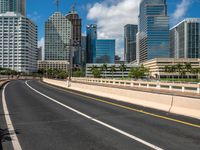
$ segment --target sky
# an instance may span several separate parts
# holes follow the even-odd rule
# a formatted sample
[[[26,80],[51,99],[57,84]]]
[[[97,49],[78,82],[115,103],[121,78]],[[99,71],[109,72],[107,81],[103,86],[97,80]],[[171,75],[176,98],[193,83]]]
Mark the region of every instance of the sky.
[[[123,27],[127,24],[137,24],[138,20],[138,14],[139,4],[141,0],[77,0],[76,6],[76,10],[79,14],[83,21],[82,24],[82,34],[85,35],[86,31],[86,25],[89,24],[94,23],[98,25],[98,38],[100,39],[104,38],[109,39],[116,39],[116,54],[123,57],[123,52],[124,48],[123,43]],[[44,46],[44,24],[48,19],[56,10],[56,5],[55,0],[27,0],[27,17],[33,20],[37,24],[38,28],[38,40],[39,46]],[[189,17],[194,18],[200,18],[200,0],[167,0],[168,10],[168,16],[170,16],[170,25],[171,27],[179,22],[185,18]],[[60,0],[59,11],[61,11],[64,15],[68,13],[75,0]]]

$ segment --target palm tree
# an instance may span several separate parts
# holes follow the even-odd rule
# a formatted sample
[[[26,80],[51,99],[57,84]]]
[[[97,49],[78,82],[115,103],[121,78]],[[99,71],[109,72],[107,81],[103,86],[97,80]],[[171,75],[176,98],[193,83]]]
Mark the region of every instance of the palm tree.
[[[114,65],[112,65],[110,69],[110,71],[112,74],[112,79],[113,77],[114,72],[116,72],[116,66]]]
[[[123,63],[122,63],[119,68],[120,68],[120,70],[122,73],[122,78],[124,78],[124,70],[125,72],[127,68],[125,64]]]
[[[182,75],[182,69],[183,69],[181,64],[179,62],[176,66],[177,72],[178,70],[179,75]],[[178,78],[179,78],[179,77],[178,76]]]
[[[98,68],[97,66],[93,65],[91,69],[91,71],[93,75],[94,78],[100,78],[101,76],[101,72]]]
[[[107,64],[104,63],[102,67],[102,71],[104,71],[104,77],[106,78],[107,71],[108,69]]]
[[[170,73],[170,66],[166,65],[164,68],[164,72],[169,73]]]
[[[186,64],[185,62],[185,68],[187,73],[191,73],[192,69],[191,63],[187,62]],[[189,78],[189,75],[188,76]]]

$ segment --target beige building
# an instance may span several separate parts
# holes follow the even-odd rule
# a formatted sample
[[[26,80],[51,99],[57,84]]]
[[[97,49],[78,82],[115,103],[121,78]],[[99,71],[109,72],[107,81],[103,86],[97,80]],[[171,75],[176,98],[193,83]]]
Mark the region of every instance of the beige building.
[[[46,60],[44,61],[38,61],[37,65],[38,69],[56,69],[65,70],[65,72],[68,68],[69,62],[67,61],[58,61]]]
[[[167,77],[172,76],[176,77],[180,76],[180,74],[176,72],[171,72],[169,73],[165,71],[165,66],[174,66],[178,64],[185,65],[185,63],[190,63],[192,68],[200,68],[200,59],[191,59],[193,58],[187,59],[182,59],[166,58],[157,58],[150,60],[143,63],[144,67],[149,68],[150,70],[150,74],[152,77],[159,78]],[[188,77],[188,75],[192,77],[197,76],[197,75],[190,73],[187,72],[186,74]]]

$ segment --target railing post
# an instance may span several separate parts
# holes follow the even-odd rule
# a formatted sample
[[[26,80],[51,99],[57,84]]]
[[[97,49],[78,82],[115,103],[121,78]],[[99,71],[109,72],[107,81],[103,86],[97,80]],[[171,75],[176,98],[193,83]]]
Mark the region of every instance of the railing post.
[[[159,90],[161,88],[160,84],[161,83],[157,82],[157,86],[156,86]]]
[[[172,90],[172,86],[170,84],[169,88],[170,92]]]
[[[197,93],[200,94],[200,83],[198,83]]]
[[[149,84],[147,82],[147,88],[149,88]]]
[[[185,87],[182,87],[182,92],[185,92]]]

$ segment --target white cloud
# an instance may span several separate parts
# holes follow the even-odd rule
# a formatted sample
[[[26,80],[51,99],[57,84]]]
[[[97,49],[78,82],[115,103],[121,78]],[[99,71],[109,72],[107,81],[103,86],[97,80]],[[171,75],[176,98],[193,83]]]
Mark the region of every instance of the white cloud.
[[[127,24],[136,24],[138,23],[139,5],[139,4],[141,0],[104,0],[104,1],[100,3],[96,3],[92,6],[89,8],[87,18],[90,20],[95,20],[98,26],[98,38],[109,38],[116,39],[116,46],[117,54],[121,56],[122,58],[123,54],[123,34],[124,26]]]
[[[42,47],[42,61],[44,58],[44,37],[42,37],[38,42],[38,46],[41,47]]]
[[[35,11],[31,14],[26,15],[28,16],[28,19],[29,17],[32,21],[36,22],[40,20],[41,20],[42,16],[36,11]]]
[[[192,1],[188,0],[182,0],[180,4],[178,4],[175,11],[172,16],[172,23],[174,23],[174,24],[178,22],[184,18]]]

